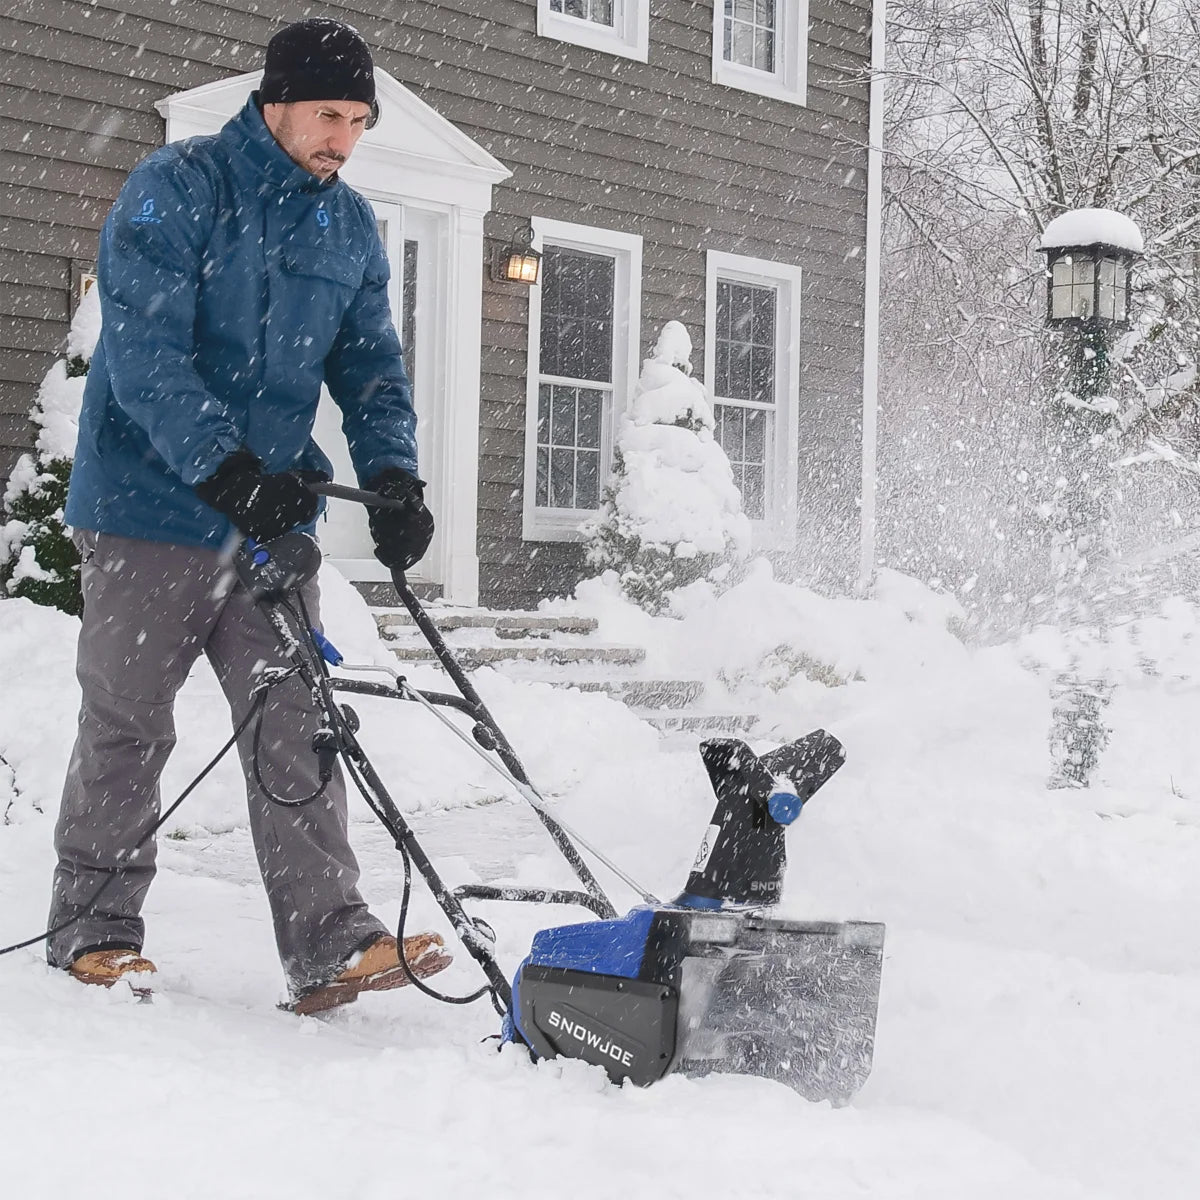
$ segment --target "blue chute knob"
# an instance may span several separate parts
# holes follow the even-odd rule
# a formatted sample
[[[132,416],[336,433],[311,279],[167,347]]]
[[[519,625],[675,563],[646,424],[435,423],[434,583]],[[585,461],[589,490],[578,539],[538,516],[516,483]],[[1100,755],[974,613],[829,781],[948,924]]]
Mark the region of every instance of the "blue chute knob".
[[[767,804],[770,815],[779,825],[790,825],[798,816],[801,810],[803,802],[790,785],[781,782],[777,784],[769,795]]]

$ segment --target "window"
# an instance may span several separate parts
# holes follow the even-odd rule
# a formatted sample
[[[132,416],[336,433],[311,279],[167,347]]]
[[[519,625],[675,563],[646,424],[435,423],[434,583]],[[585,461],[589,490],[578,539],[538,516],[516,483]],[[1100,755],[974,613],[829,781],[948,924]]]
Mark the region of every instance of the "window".
[[[1075,318],[1086,319],[1091,317],[1094,298],[1095,264],[1091,259],[1074,259],[1067,257],[1054,262],[1052,270],[1053,292],[1053,308],[1052,315],[1056,318]]]
[[[615,262],[610,256],[550,245],[543,256],[544,279],[540,320],[540,371],[537,424],[536,507],[587,510],[598,509],[601,483],[602,417],[612,390]]]
[[[540,240],[543,253],[541,283],[531,291],[524,523],[524,537],[536,540],[577,540],[579,523],[598,510],[611,462],[613,413],[623,411],[636,376],[633,354],[639,337],[641,239],[635,236],[534,218],[535,243]]]
[[[776,286],[736,282],[718,278],[716,288],[715,369],[714,384],[716,436],[730,460],[737,484],[742,492],[744,513],[754,521],[765,518],[766,479],[776,415],[776,335],[778,299]]]
[[[706,373],[714,399],[715,436],[729,458],[747,516],[753,521],[759,546],[788,544],[794,537],[797,482],[796,455],[798,424],[801,272],[798,267],[710,251],[707,266]]]
[[[645,62],[648,58],[649,0],[538,0],[537,35]]]
[[[713,82],[800,104],[806,103],[808,20],[808,0],[714,0]]]

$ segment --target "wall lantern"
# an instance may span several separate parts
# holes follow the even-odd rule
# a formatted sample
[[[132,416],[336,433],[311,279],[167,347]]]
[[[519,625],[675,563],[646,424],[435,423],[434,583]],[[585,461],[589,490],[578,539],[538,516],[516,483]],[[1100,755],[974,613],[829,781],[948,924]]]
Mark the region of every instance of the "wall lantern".
[[[512,240],[506,245],[497,248],[493,256],[491,275],[493,280],[499,282],[511,282],[533,285],[539,283],[541,254],[532,248],[533,232],[528,228],[514,232]]]
[[[1040,250],[1047,255],[1047,304],[1046,323],[1049,327],[1099,331],[1129,328],[1129,271],[1134,258],[1143,252],[1143,239],[1137,225],[1126,216],[1108,209],[1080,209],[1063,213],[1048,224],[1042,236]]]

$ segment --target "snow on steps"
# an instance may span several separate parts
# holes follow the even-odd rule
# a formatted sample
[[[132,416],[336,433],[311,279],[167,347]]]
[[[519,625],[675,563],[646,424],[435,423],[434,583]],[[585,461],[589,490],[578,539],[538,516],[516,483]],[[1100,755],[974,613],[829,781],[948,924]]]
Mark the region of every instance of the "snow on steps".
[[[598,627],[592,618],[527,612],[504,612],[434,605],[428,611],[460,663],[469,671],[485,665],[495,667],[511,677],[606,694],[626,704],[637,715],[665,733],[720,735],[748,732],[756,719],[751,714],[708,712],[701,705],[705,685],[698,679],[663,679],[636,673],[646,656],[644,647],[600,644],[588,640]],[[404,609],[375,608],[375,618],[380,631],[401,663],[429,663],[436,657]]]

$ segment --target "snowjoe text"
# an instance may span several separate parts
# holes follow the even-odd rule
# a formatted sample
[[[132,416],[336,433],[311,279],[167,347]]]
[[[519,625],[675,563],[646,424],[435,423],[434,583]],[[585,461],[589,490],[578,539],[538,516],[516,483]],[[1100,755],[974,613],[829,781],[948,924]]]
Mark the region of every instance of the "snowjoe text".
[[[559,1029],[588,1047],[594,1049],[601,1055],[611,1058],[622,1066],[632,1067],[633,1053],[623,1049],[610,1039],[600,1034],[554,1010],[547,1016],[550,1027]]]

